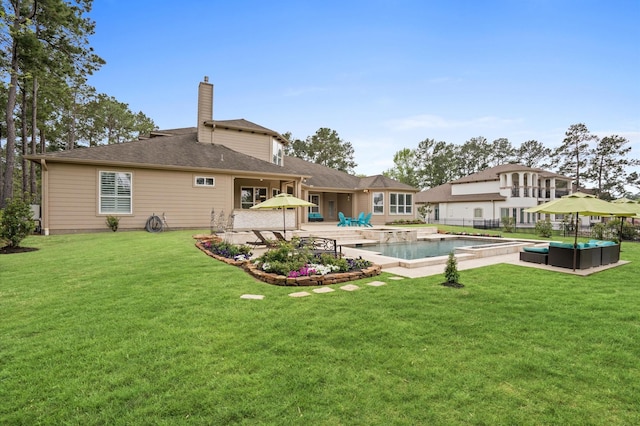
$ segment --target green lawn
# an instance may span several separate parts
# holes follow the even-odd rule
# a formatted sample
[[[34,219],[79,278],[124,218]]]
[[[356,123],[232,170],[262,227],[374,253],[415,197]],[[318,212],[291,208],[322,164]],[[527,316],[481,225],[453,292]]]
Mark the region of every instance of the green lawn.
[[[622,258],[633,262],[586,278],[511,265],[499,265],[460,272],[463,290],[440,286],[443,276],[391,281],[386,273],[374,279],[389,283],[381,287],[365,286],[354,292],[340,291],[297,299],[287,296],[298,288],[270,286],[249,277],[240,269],[215,261],[195,248],[190,231],[155,234],[128,232],[27,238],[23,245],[40,248],[35,252],[0,256],[0,424],[275,424],[367,425],[464,424],[640,424],[640,278],[640,245],[624,242]],[[245,293],[266,295],[262,301],[239,299]]]

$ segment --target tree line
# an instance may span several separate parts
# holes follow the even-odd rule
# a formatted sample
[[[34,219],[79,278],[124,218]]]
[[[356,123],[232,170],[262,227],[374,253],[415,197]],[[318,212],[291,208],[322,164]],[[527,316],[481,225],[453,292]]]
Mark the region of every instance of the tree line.
[[[0,209],[17,193],[24,196],[26,201],[34,201],[37,197],[37,167],[25,159],[26,155],[106,144],[120,143],[156,129],[154,122],[143,113],[131,111],[128,105],[106,94],[99,93],[87,83],[87,78],[102,67],[106,62],[96,54],[89,43],[89,36],[94,35],[95,23],[88,16],[92,7],[92,0],[0,0],[0,104],[5,107],[0,123],[0,147]]]
[[[590,132],[585,124],[580,123],[569,126],[561,145],[554,149],[550,148],[535,140],[529,140],[516,147],[507,138],[500,138],[490,142],[482,136],[472,138],[460,145],[429,139],[422,140],[415,149],[405,148],[395,153],[393,158],[394,166],[383,173],[387,176],[420,189],[428,189],[498,165],[513,163],[535,168],[551,170],[571,178],[577,188],[590,187],[600,198],[611,199],[626,195],[628,186],[640,189],[640,176],[630,168],[640,165],[640,160],[630,158],[631,147],[627,139],[617,134],[600,138]]]

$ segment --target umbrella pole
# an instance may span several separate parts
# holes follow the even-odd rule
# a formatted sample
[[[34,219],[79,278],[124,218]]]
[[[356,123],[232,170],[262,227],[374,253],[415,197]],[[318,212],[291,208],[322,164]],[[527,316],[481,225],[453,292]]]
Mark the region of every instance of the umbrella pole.
[[[579,215],[576,211],[575,230],[574,246],[573,261],[573,269],[574,273],[576,269],[577,255],[577,249],[578,229],[578,223]]]
[[[286,240],[286,208],[284,207],[282,208],[283,212],[283,233]]]
[[[624,218],[622,217],[620,217],[621,221],[621,224],[619,236],[619,240],[620,252],[621,250],[622,238],[623,232]]]

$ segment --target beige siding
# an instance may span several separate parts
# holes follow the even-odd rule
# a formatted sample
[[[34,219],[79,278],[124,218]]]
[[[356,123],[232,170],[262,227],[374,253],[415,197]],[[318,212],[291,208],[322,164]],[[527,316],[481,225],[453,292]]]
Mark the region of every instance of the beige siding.
[[[210,224],[210,212],[213,207],[217,213],[223,210],[230,213],[232,209],[232,178],[226,175],[158,170],[113,168],[49,163],[48,196],[48,203],[45,207],[46,222],[50,233],[108,230],[105,223],[106,214],[99,214],[98,198],[99,188],[99,171],[119,171],[132,173],[133,215],[120,215],[120,229],[143,229],[148,218],[153,213],[160,215],[166,213],[168,225],[172,228],[183,228],[208,229]],[[216,187],[196,187],[193,180],[197,176],[213,176],[216,180]]]
[[[252,156],[268,162],[272,162],[271,149],[272,151],[272,137],[267,135],[248,132],[246,131],[228,130],[216,128],[214,132],[214,143],[224,145],[234,150],[250,156]]]

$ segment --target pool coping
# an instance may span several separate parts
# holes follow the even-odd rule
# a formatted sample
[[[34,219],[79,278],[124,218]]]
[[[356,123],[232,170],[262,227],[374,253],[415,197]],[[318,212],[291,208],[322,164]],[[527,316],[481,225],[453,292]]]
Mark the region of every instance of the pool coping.
[[[479,258],[486,258],[505,255],[513,253],[518,253],[523,246],[531,245],[532,241],[527,241],[519,239],[509,239],[493,237],[486,237],[467,235],[434,234],[422,237],[416,241],[442,240],[451,239],[470,239],[489,242],[496,243],[486,247],[482,244],[465,247],[459,247],[455,249],[455,256],[458,261],[466,261]],[[387,256],[367,250],[362,250],[350,243],[342,244],[343,253],[351,257],[361,257],[380,265],[385,269],[396,267],[410,269],[414,269],[436,265],[442,265],[446,264],[448,255],[437,256],[414,259],[405,259]],[[377,241],[370,244],[377,244]]]

